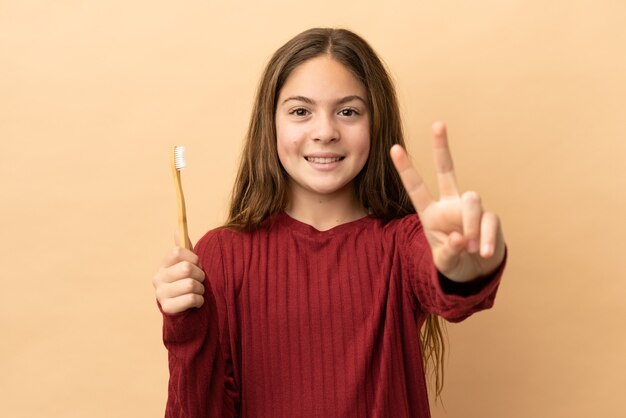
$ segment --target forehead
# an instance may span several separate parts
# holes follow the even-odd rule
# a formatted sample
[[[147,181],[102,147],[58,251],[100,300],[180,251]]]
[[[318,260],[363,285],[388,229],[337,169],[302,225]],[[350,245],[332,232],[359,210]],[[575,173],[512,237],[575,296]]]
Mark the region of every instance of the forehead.
[[[339,96],[358,95],[364,98],[366,97],[366,90],[364,86],[345,65],[327,55],[323,55],[306,61],[294,69],[286,80],[281,90],[279,97],[289,96],[295,94],[313,98],[335,98]]]

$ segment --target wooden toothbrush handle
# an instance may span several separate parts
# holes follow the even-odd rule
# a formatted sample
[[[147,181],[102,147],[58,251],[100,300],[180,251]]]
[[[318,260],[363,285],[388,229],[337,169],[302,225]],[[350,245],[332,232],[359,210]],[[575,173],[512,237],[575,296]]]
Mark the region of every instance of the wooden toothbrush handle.
[[[178,225],[180,237],[180,246],[187,249],[192,249],[190,240],[188,236],[188,232],[185,201],[180,178],[180,173],[181,172],[177,171],[176,181],[176,185],[178,206]]]
[[[184,196],[182,188],[181,180],[180,171],[176,169],[174,161],[172,159],[172,168],[175,181],[176,190],[178,207],[178,225],[180,246],[184,248],[192,250],[191,242],[188,236],[187,220],[186,215],[186,209]]]

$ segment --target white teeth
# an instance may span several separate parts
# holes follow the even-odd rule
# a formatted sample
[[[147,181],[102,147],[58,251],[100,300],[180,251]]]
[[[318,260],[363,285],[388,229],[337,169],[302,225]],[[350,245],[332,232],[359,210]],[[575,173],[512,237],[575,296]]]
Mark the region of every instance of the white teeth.
[[[341,157],[305,157],[307,161],[315,163],[319,163],[326,164],[335,162],[339,161],[343,158]]]

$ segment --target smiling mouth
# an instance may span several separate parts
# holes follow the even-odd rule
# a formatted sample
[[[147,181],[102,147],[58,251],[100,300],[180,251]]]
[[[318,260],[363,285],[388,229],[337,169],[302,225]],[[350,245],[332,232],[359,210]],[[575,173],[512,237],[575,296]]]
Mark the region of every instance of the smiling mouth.
[[[308,161],[314,163],[328,164],[340,161],[344,159],[346,157],[303,157]]]

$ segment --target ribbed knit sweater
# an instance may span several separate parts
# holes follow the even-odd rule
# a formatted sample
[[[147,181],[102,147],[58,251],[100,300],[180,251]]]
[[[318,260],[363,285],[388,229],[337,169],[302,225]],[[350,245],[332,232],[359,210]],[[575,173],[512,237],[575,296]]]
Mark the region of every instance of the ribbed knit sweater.
[[[452,321],[460,321],[475,312],[492,306],[504,265],[491,277],[467,284],[454,283],[437,273],[418,217],[413,215],[386,223],[370,216],[322,232],[281,212],[269,219],[255,232],[237,232],[223,228],[210,231],[200,240],[195,249],[206,275],[204,306],[174,315],[164,315],[164,341],[168,351],[170,375],[166,417],[343,418],[380,418],[429,417],[430,413],[418,332],[428,312]]]

